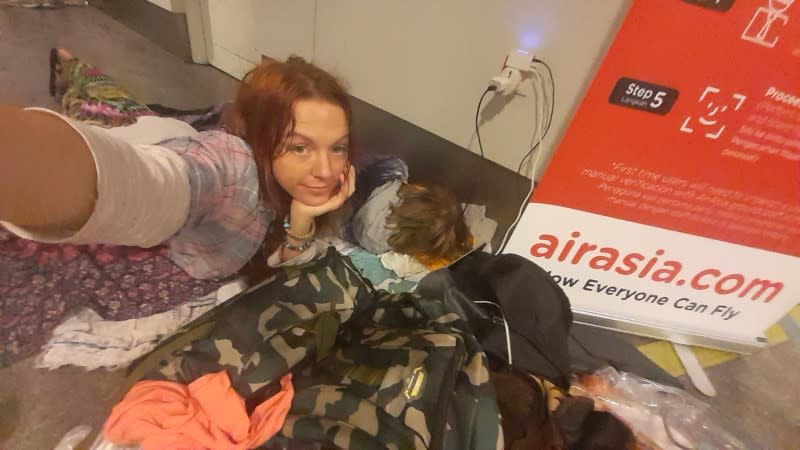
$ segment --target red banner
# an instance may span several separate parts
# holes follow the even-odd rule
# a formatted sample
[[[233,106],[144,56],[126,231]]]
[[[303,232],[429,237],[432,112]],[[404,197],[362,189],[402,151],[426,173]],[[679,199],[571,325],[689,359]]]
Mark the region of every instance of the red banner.
[[[683,1],[639,1],[635,2],[541,183],[533,201],[549,203],[800,257],[800,5],[790,1],[738,0],[725,13]]]
[[[721,321],[724,308],[749,308],[759,321],[742,316],[714,330],[719,337],[745,321],[763,330],[800,299],[796,280],[800,258],[800,0],[635,0],[532,199],[530,205],[507,250],[528,257],[559,274],[570,272],[582,287],[589,280],[623,289],[635,279],[639,291],[668,299],[661,305],[618,309],[619,296],[611,300],[583,288],[571,295],[574,305],[591,313],[624,315],[632,320],[658,325],[661,316],[676,328],[702,333],[705,326],[683,311],[689,302],[709,307]]]

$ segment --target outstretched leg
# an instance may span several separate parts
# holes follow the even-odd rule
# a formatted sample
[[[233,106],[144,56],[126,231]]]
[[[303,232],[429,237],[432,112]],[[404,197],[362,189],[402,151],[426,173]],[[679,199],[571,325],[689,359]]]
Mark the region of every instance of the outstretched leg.
[[[50,92],[60,101],[63,114],[74,119],[92,124],[106,127],[123,126],[133,124],[139,116],[155,114],[145,104],[135,100],[131,94],[111,77],[97,68],[82,62],[66,49],[55,48],[50,51]]]

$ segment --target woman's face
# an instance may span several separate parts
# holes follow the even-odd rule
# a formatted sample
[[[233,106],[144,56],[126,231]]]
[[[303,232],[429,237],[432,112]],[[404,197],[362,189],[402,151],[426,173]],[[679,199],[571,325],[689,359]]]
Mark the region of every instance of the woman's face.
[[[276,182],[294,199],[309,206],[319,206],[326,202],[339,186],[340,177],[348,166],[348,137],[349,129],[345,112],[341,107],[322,100],[299,100],[295,105],[294,110],[295,129],[287,137],[272,163],[272,169]]]

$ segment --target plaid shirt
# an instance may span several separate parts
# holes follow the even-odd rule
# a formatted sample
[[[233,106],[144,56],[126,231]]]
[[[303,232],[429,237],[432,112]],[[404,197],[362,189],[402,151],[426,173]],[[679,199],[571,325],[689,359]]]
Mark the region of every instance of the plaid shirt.
[[[206,131],[197,136],[173,139],[157,144],[175,151],[187,161],[191,197],[189,213],[185,225],[166,242],[169,246],[171,259],[193,277],[202,279],[221,278],[234,274],[250,260],[263,242],[269,224],[275,217],[274,209],[264,205],[260,198],[258,172],[250,147],[241,138],[219,131]]]

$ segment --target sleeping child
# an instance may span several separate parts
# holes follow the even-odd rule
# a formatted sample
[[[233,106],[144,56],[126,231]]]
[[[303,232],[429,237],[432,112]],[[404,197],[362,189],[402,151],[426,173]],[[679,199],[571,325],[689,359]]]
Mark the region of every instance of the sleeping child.
[[[426,183],[408,183],[406,164],[396,158],[378,160],[359,173],[357,180],[356,197],[361,193],[361,198],[355,198],[358,208],[350,224],[353,239],[370,252],[380,254],[392,251],[410,256],[431,271],[445,266],[471,250],[473,246],[473,238],[464,219],[464,210],[455,196],[442,186]]]

